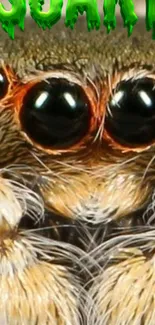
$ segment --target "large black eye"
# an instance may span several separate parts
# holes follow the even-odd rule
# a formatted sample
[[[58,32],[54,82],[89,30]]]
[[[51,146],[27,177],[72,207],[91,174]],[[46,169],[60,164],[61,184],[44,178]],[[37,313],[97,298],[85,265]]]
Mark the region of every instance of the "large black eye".
[[[138,80],[131,79],[127,81],[123,81],[119,83],[113,93],[107,106],[107,109],[105,121],[105,127],[110,135],[121,144],[126,144],[133,147],[133,146],[149,144],[151,142],[155,139],[155,81],[149,78],[145,78],[141,79],[136,79]]]
[[[30,89],[23,100],[23,105],[20,111],[20,120],[24,130],[30,138],[45,147],[52,148],[64,148],[72,145],[79,141],[88,131],[90,122],[90,103],[83,89],[79,85],[70,82],[65,79],[60,79],[54,78],[52,79],[48,79],[37,84]]]
[[[8,90],[8,87],[9,83],[4,71],[1,69],[0,70],[0,99],[2,99],[6,94]]]

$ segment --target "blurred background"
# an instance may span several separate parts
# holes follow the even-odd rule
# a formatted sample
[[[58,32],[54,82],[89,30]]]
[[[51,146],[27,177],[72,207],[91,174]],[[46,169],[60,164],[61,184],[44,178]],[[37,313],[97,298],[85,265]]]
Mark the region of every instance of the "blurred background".
[[[133,0],[134,5],[135,7],[135,11],[138,16],[145,16],[145,0]],[[101,16],[102,18],[103,2],[104,0],[97,0],[99,11],[101,12]],[[11,7],[11,5],[8,0],[1,0],[1,3],[5,5],[5,8],[9,10]],[[49,6],[50,0],[44,0],[45,3],[43,7],[44,10],[48,10]],[[65,14],[65,11],[67,0],[64,0],[63,3],[63,7],[62,14]],[[28,0],[27,1],[27,14],[29,14],[29,9]],[[116,11],[119,16],[120,11],[119,9],[119,5],[117,5],[117,11]]]

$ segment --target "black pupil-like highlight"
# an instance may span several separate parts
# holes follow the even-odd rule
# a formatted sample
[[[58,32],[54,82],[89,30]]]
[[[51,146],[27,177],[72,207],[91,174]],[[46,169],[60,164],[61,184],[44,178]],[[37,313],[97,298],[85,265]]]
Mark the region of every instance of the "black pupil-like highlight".
[[[23,127],[27,134],[34,140],[43,146],[55,148],[61,148],[75,144],[78,141],[87,133],[90,121],[90,103],[83,89],[78,85],[63,79],[52,78],[41,82],[30,89],[23,100],[23,107],[21,108],[20,117]]]
[[[2,99],[6,94],[8,90],[8,80],[6,76],[5,75],[4,71],[1,69],[0,70],[0,99]]]
[[[136,79],[138,80],[131,79],[127,81],[123,81],[119,83],[113,93],[107,106],[107,110],[105,122],[105,126],[107,130],[111,136],[122,144],[127,144],[133,146],[139,145],[143,145],[148,143],[155,139],[155,82],[150,78],[144,78],[142,79]]]

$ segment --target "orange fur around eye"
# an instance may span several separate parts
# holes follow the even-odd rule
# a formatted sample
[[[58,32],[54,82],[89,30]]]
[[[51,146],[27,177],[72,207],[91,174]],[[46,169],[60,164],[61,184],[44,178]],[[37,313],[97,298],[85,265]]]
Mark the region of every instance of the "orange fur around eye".
[[[45,148],[38,143],[37,143],[33,140],[24,132],[24,135],[26,137],[27,141],[34,145],[41,150],[46,151],[44,152],[55,154],[63,152],[68,152],[76,150],[79,148],[83,148],[87,142],[89,142],[92,137],[93,132],[97,129],[98,121],[100,117],[99,106],[95,96],[94,89],[92,89],[91,85],[85,86],[80,85],[82,86],[81,87],[84,91],[89,101],[90,107],[90,122],[89,129],[87,133],[79,142],[74,145],[70,146],[69,148],[65,149],[58,150],[50,148]],[[13,94],[13,98],[15,110],[16,120],[18,125],[22,132],[23,131],[24,131],[19,116],[22,108],[23,102],[25,95],[27,95],[30,89],[41,81],[39,78],[35,78],[25,83],[19,83],[15,88]]]

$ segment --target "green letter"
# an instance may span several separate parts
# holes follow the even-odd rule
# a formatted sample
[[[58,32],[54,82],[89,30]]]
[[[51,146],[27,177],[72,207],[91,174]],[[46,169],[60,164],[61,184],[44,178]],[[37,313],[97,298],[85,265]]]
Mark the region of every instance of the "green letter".
[[[134,6],[132,0],[119,0],[119,4],[121,8],[121,14],[123,18],[124,22],[124,26],[127,26],[128,30],[128,36],[132,35],[133,27],[136,23],[138,19],[138,18],[134,11]]]
[[[24,30],[24,20],[26,12],[26,1],[24,0],[10,0],[8,1],[12,4],[12,8],[10,11],[6,11],[3,4],[0,4],[0,22],[2,23],[2,27],[9,35],[11,39],[14,39],[14,26],[17,24],[21,30]]]
[[[117,2],[117,0],[104,0],[103,10],[104,12],[104,20],[103,24],[107,27],[107,32],[109,33],[112,27],[113,30],[116,26],[116,24],[115,9]]]
[[[134,6],[132,0],[119,0],[119,2],[121,13],[122,16],[124,21],[124,26],[127,26],[128,30],[128,33],[129,37],[132,33],[133,29],[133,27],[136,23],[138,19],[134,11]],[[105,17],[104,20],[104,24],[107,28],[107,31],[110,32],[110,30],[115,28],[116,27],[115,8],[118,1],[118,0],[104,0],[104,4],[103,8]],[[155,0],[151,0],[153,1]]]
[[[51,28],[61,17],[61,12],[63,4],[63,0],[50,0],[50,8],[48,12],[44,12],[42,11],[42,7],[44,3],[44,0],[29,0],[30,9],[31,15],[32,17],[39,26],[40,27],[44,29],[49,28]]]
[[[68,0],[66,11],[66,18],[65,23],[68,28],[69,25],[72,30],[76,22],[78,17],[78,12],[82,15],[84,11],[86,11],[87,25],[89,31],[94,28],[99,29],[100,25],[100,18],[97,6],[97,4],[96,0]]]
[[[146,27],[148,31],[152,29],[151,28],[153,29],[152,38],[155,39],[155,1],[153,0],[146,0]]]

